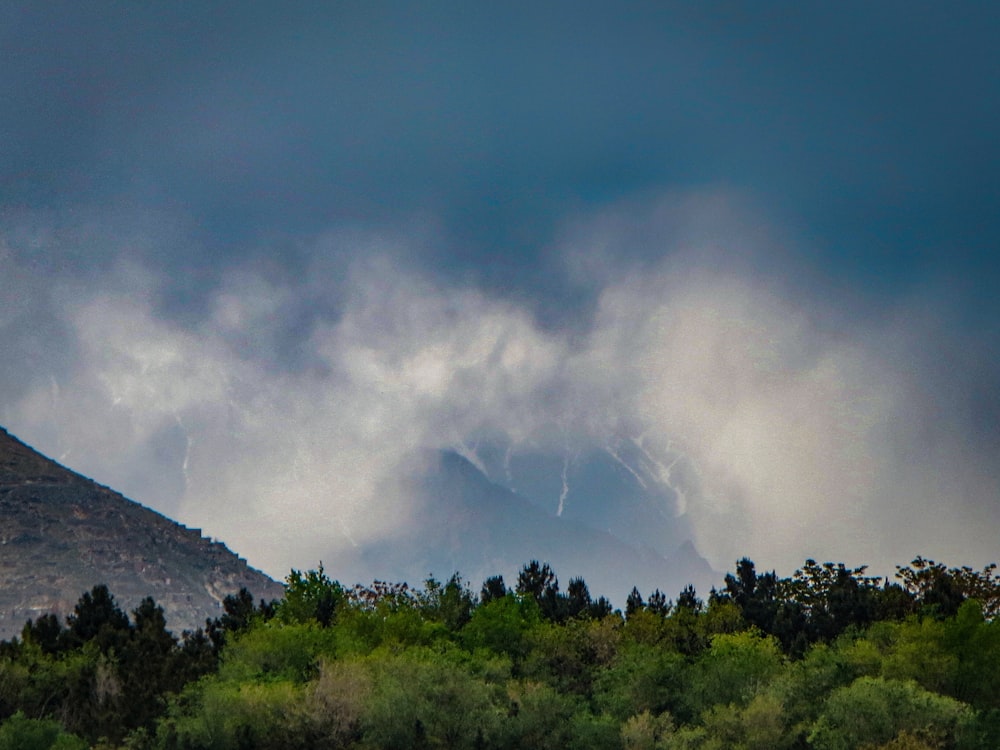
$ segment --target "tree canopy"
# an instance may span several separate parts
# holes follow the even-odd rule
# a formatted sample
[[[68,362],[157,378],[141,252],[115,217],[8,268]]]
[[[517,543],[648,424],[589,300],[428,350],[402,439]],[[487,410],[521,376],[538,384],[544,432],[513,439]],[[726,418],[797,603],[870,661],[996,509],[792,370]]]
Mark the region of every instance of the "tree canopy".
[[[952,568],[918,557],[888,581],[869,576],[865,568],[808,560],[787,579],[758,569],[745,557],[705,601],[689,585],[671,599],[661,591],[629,593],[623,612],[591,593],[583,578],[570,578],[564,592],[551,565],[534,559],[524,566],[512,591],[498,575],[485,580],[478,595],[457,572],[442,582],[430,576],[420,587],[382,581],[349,587],[329,577],[324,568],[289,573],[283,600],[257,603],[245,589],[225,598],[220,616],[193,633],[170,634],[161,608],[149,597],[127,615],[104,585],[85,593],[65,621],[48,614],[26,623],[20,638],[0,644],[0,748],[175,750],[270,748],[600,748],[679,750],[755,749],[902,750],[995,748],[1000,725],[1000,588],[994,569]]]

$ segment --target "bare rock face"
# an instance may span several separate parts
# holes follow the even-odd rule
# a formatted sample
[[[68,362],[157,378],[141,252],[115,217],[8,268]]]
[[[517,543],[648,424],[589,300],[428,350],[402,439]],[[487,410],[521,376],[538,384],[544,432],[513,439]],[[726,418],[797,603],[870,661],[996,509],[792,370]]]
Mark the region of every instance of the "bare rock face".
[[[202,536],[200,529],[189,529],[44,457],[0,428],[0,639],[17,635],[27,620],[49,612],[68,614],[84,592],[101,583],[106,584],[124,610],[132,611],[145,596],[152,596],[165,610],[168,626],[176,633],[205,625],[205,619],[221,615],[223,598],[245,586],[258,599],[281,598],[283,586],[252,567],[225,546]]]

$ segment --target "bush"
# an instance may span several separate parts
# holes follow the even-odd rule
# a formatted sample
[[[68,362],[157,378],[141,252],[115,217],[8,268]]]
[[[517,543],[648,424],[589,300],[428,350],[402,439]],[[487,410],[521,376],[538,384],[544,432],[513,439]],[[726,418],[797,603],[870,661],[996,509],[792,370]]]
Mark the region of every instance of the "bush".
[[[0,750],[87,750],[87,743],[79,737],[65,733],[58,722],[51,720],[29,719],[20,711],[6,720],[0,727]]]
[[[951,698],[929,692],[912,681],[905,682],[877,677],[861,677],[848,686],[835,690],[826,701],[822,712],[809,735],[810,744],[818,750],[850,750],[867,744],[875,746],[890,743],[903,731],[933,742],[954,744],[959,726],[971,718],[972,712],[968,706]]]

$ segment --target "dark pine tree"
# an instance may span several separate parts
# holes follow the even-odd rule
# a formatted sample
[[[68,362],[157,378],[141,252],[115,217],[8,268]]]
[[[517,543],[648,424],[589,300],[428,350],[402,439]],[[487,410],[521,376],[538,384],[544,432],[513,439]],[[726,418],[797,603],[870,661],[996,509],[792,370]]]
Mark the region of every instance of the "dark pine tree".
[[[487,578],[484,582],[480,596],[480,604],[486,604],[497,599],[501,599],[507,595],[507,589],[503,577],[500,575]]]
[[[541,564],[537,560],[533,560],[524,566],[519,574],[517,588],[517,593],[523,596],[531,596],[538,603],[542,616],[551,621],[559,621],[561,613],[558,579],[548,564]]]
[[[583,578],[576,577],[570,580],[567,588],[566,601],[566,613],[569,618],[573,618],[581,616],[589,616],[592,603],[590,592]]]
[[[85,592],[74,608],[74,613],[67,617],[68,628],[63,634],[70,649],[94,641],[102,653],[106,653],[113,649],[120,650],[130,637],[130,625],[128,617],[117,605],[106,585],[102,584],[93,588],[91,592]]]
[[[640,593],[636,586],[633,588],[626,600],[626,617],[630,617],[644,609],[644,602]]]

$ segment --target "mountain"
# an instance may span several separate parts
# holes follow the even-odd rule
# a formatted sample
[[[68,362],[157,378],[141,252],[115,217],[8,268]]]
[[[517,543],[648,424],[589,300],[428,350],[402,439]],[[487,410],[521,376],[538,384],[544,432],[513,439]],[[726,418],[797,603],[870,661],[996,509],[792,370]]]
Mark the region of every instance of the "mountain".
[[[684,513],[685,498],[682,487],[692,482],[690,465],[683,453],[655,444],[646,438],[608,438],[603,445],[584,450],[540,451],[536,448],[482,441],[464,454],[490,480],[515,492],[550,514],[577,522],[596,530],[607,531],[632,546],[649,548],[664,556],[672,556],[677,548],[692,538],[692,529]]]
[[[44,457],[0,428],[0,638],[18,635],[26,620],[48,612],[68,614],[84,591],[105,582],[122,608],[129,612],[146,596],[152,596],[165,610],[169,627],[176,632],[204,625],[205,619],[219,615],[223,598],[245,586],[258,599],[280,598],[284,588],[218,542],[204,537],[199,529],[187,528]]]
[[[414,494],[422,499],[422,523],[384,542],[368,546],[363,553],[363,565],[370,574],[387,580],[409,580],[431,574],[443,579],[457,571],[475,588],[487,577],[501,573],[509,585],[514,585],[520,566],[534,558],[552,565],[564,589],[572,577],[584,577],[593,596],[605,595],[620,606],[634,584],[646,595],[657,587],[673,598],[686,584],[693,583],[704,596],[718,577],[688,540],[663,553],[647,545],[629,543],[606,530],[595,528],[572,518],[556,516],[516,492],[489,479],[480,466],[453,451],[441,452],[414,488]]]

